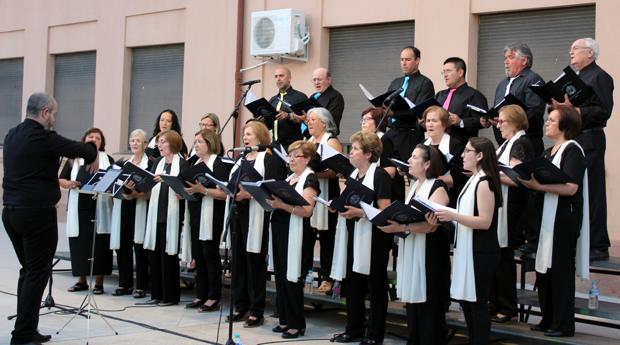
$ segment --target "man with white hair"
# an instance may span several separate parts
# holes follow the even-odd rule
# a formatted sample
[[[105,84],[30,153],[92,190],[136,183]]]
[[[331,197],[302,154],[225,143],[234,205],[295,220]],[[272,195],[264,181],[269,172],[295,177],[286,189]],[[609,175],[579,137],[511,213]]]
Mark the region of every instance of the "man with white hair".
[[[340,131],[340,123],[345,105],[344,99],[341,93],[332,87],[332,79],[330,71],[326,68],[320,67],[313,71],[312,77],[312,81],[315,91],[310,97],[314,97],[323,107],[329,110],[336,124],[336,132],[332,134],[337,136]]]
[[[504,97],[510,93],[523,103],[527,108],[526,112],[529,124],[526,134],[530,140],[537,156],[541,154],[544,148],[542,139],[543,133],[543,119],[546,103],[530,89],[529,85],[540,83],[544,83],[541,77],[531,69],[533,62],[533,55],[531,50],[525,43],[512,43],[504,46],[504,64],[506,77],[497,86],[493,105],[497,104],[504,99]],[[491,119],[496,140],[501,144],[503,140],[499,131],[496,126],[496,119]],[[488,127],[490,123],[481,118],[481,122],[483,126]]]
[[[582,132],[576,139],[580,144],[585,152],[589,181],[590,231],[590,260],[596,260],[609,258],[608,249],[610,243],[607,230],[606,192],[605,179],[605,161],[606,139],[604,129],[613,109],[613,78],[596,63],[600,50],[599,45],[593,38],[582,38],[577,40],[571,45],[569,53],[571,65],[577,72],[582,80],[593,89],[594,94],[576,109],[581,115],[582,123]]]

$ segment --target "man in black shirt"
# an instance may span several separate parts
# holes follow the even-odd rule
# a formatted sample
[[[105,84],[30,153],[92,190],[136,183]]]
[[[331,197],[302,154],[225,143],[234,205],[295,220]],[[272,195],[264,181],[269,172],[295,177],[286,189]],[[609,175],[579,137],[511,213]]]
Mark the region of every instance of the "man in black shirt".
[[[26,119],[20,124],[9,131],[4,141],[3,153],[4,157],[3,199],[4,207],[2,215],[3,223],[21,265],[17,294],[17,316],[12,336],[11,344],[38,344],[48,341],[52,337],[38,333],[39,309],[40,303],[46,284],[51,273],[53,256],[56,249],[58,235],[56,211],[56,205],[60,198],[58,174],[61,157],[83,157],[87,165],[97,158],[97,149],[93,143],[86,144],[67,139],[48,129],[54,127],[57,104],[52,97],[43,93],[35,93],[28,99]]]
[[[266,124],[273,134],[273,143],[282,144],[286,150],[292,142],[303,139],[301,124],[303,120],[303,116],[297,115],[293,113],[289,106],[298,103],[307,99],[305,94],[292,88],[290,84],[291,80],[291,72],[287,67],[279,66],[275,70],[274,75],[279,93],[272,97],[269,101],[278,112],[276,119],[266,119]]]
[[[506,77],[499,84],[496,89],[494,101],[494,105],[500,103],[508,93],[513,95],[527,106],[526,114],[528,118],[529,127],[526,133],[534,148],[536,156],[540,156],[544,148],[542,139],[543,133],[543,119],[545,108],[545,102],[529,88],[530,85],[539,83],[544,84],[544,82],[538,74],[531,70],[533,63],[533,55],[531,50],[526,44],[520,43],[512,43],[504,47],[504,61]],[[486,127],[492,124],[495,137],[499,145],[504,141],[499,130],[496,125],[496,118],[487,123],[482,117],[481,124]]]
[[[613,78],[595,63],[600,50],[598,43],[591,38],[583,38],[575,41],[570,48],[570,63],[577,72],[582,80],[593,89],[594,94],[576,109],[581,114],[582,122],[582,132],[576,139],[580,144],[585,152],[588,172],[589,202],[590,210],[590,257],[593,260],[609,258],[608,249],[610,245],[607,228],[605,162],[606,139],[604,129],[613,109]]]
[[[479,91],[469,86],[465,80],[466,70],[466,64],[463,59],[456,57],[450,57],[444,61],[442,74],[448,88],[439,92],[435,96],[436,100],[450,113],[450,121],[451,125],[449,134],[465,145],[470,137],[474,137],[478,135],[478,130],[481,128],[479,115],[472,110],[466,107],[469,104],[485,110],[488,110],[486,97]]]
[[[401,51],[400,58],[400,66],[404,76],[394,79],[389,85],[388,90],[393,91],[402,87],[403,91],[399,94],[408,99],[415,104],[417,104],[433,97],[435,93],[433,84],[431,80],[420,73],[419,68],[421,53],[418,48],[411,46],[407,46]],[[404,161],[408,160],[415,146],[423,140],[423,132],[417,122],[417,118],[412,121],[407,121],[407,123],[401,123],[398,121],[392,121],[392,129],[386,133],[387,137],[393,144],[397,158]]]
[[[309,97],[314,97],[323,107],[329,110],[336,124],[337,129],[336,133],[331,133],[336,136],[340,133],[340,124],[345,105],[344,99],[341,93],[332,87],[331,83],[332,81],[331,74],[327,68],[320,67],[315,69],[312,76],[312,82],[316,91]]]

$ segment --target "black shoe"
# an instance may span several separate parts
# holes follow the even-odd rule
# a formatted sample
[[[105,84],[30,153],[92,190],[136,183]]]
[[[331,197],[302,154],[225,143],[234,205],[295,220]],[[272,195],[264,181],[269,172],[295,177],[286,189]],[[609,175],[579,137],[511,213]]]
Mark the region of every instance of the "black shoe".
[[[505,323],[511,321],[514,316],[509,315],[499,316],[499,314],[495,314],[491,319],[492,322],[499,323]]]
[[[18,343],[12,342],[9,344],[14,345],[39,345],[43,344],[42,342],[38,342],[38,341],[31,340],[30,342],[24,343]]]
[[[119,288],[117,288],[112,294],[112,296],[117,296],[130,295],[133,293],[133,289],[129,288],[121,287]]]
[[[608,260],[609,258],[609,253],[607,248],[603,248],[605,249],[590,249],[590,261],[595,261]]]
[[[367,337],[361,340],[360,345],[370,345],[383,344],[383,342],[382,341],[378,341],[371,338],[367,338]]]
[[[204,303],[206,301],[199,299],[194,299],[193,301],[185,305],[185,308],[188,309],[195,309],[201,307]]]
[[[214,303],[215,304],[210,305],[210,306],[205,304],[201,305],[198,309],[198,312],[209,312],[216,311],[220,309],[220,304],[219,300]]]
[[[358,342],[362,340],[362,336],[353,336],[345,332],[346,333],[336,334],[330,339],[330,342],[346,343],[351,342]]]
[[[574,336],[574,332],[567,332],[556,330],[552,330],[550,329],[544,333],[545,336],[552,337],[570,337]]]
[[[231,321],[236,322],[243,321],[247,312],[237,312],[233,314],[233,320]],[[230,316],[227,316],[226,318],[226,322],[230,322]]]
[[[545,332],[548,330],[545,327],[539,324],[531,327],[530,326],[530,330],[540,332]]]
[[[45,343],[46,342],[50,341],[52,337],[51,335],[44,335],[42,334],[37,330],[31,340],[35,342]]]
[[[297,332],[293,333],[289,332],[289,330],[286,331],[282,333],[282,338],[286,339],[290,339],[297,338],[300,336],[304,336],[305,334],[305,329],[300,329],[302,330],[297,330]]]
[[[158,305],[161,301],[157,299],[151,299],[147,301],[142,303],[135,303],[138,305]]]
[[[272,328],[272,332],[277,333],[283,333],[287,331],[288,330],[288,326],[284,326],[278,325]]]
[[[252,328],[261,326],[264,322],[264,317],[260,316],[262,317],[257,317],[256,319],[252,319],[248,318],[245,323],[244,326],[244,328]]]
[[[170,301],[171,302],[165,302],[163,301],[159,303],[158,302],[157,306],[162,307],[166,307],[176,305],[178,304],[178,302],[174,302]]]

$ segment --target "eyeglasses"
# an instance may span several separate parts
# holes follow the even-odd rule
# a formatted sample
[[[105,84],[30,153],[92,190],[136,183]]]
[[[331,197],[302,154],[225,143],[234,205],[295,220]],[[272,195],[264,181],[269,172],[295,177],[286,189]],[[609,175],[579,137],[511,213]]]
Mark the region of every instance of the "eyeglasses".
[[[498,126],[500,126],[504,123],[508,123],[510,121],[506,120],[498,119],[497,122]]]
[[[290,154],[289,159],[292,158],[298,159],[305,158],[305,155],[301,154],[296,154],[298,155],[291,155]]]
[[[586,49],[590,49],[592,48],[581,46],[577,46],[577,45],[575,46],[571,46],[570,50],[569,48],[569,53],[576,50]]]
[[[465,148],[464,151],[464,153],[475,152],[477,151],[475,149]]]
[[[360,123],[362,123],[362,124],[369,121],[373,121],[374,119],[370,117],[371,118],[367,117],[364,117],[360,119]]]

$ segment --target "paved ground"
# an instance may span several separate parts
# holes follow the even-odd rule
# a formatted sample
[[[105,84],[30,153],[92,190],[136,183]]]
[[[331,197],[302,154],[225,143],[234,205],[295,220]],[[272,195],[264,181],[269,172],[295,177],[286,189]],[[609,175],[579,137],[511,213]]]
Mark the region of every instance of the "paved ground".
[[[55,334],[74,316],[57,308],[41,310],[40,329],[43,334],[53,334],[52,344],[85,344],[88,336],[90,344],[171,344],[178,345],[208,343],[225,343],[228,332],[228,326],[222,322],[218,339],[219,313],[199,314],[193,311],[186,311],[182,305],[167,307],[148,307],[135,305],[137,300],[130,297],[114,297],[110,295],[117,283],[115,274],[105,281],[106,294],[96,297],[96,302],[117,334],[104,323],[99,316],[94,316],[89,323],[84,317],[78,316],[59,333]],[[345,323],[345,314],[340,310],[325,308],[319,312],[308,305],[307,312],[308,331],[304,337],[288,342],[271,332],[271,328],[276,325],[277,320],[268,317],[264,326],[253,329],[244,329],[241,324],[235,324],[234,332],[239,332],[244,344],[292,343],[302,340],[308,344],[328,344],[330,335],[342,331]],[[0,304],[0,344],[9,344],[13,322],[5,318],[15,312],[15,296],[18,265],[11,245],[0,222]],[[54,284],[52,294],[58,306],[69,309],[78,307],[86,295],[85,292],[72,293],[66,292],[66,288],[76,282],[69,272],[56,272],[54,276]],[[617,344],[616,339],[620,338],[620,331],[598,327],[578,324],[578,335],[569,342],[576,344]],[[390,319],[388,324],[385,344],[404,344],[403,336],[406,331],[402,319]],[[528,344],[543,343],[534,339],[524,339],[512,336],[500,335],[496,333],[494,339],[496,344]],[[530,334],[526,325],[515,322],[501,328],[505,331]],[[68,242],[60,230],[58,251],[68,250]],[[461,331],[452,339],[451,344],[464,344],[468,341]],[[183,289],[182,301],[190,301],[193,297],[193,290]],[[460,314],[454,310],[448,316],[450,320],[458,320]],[[60,262],[56,268],[69,268],[68,262]],[[267,316],[273,312],[272,306],[268,305]],[[535,317],[529,322],[538,322]]]

